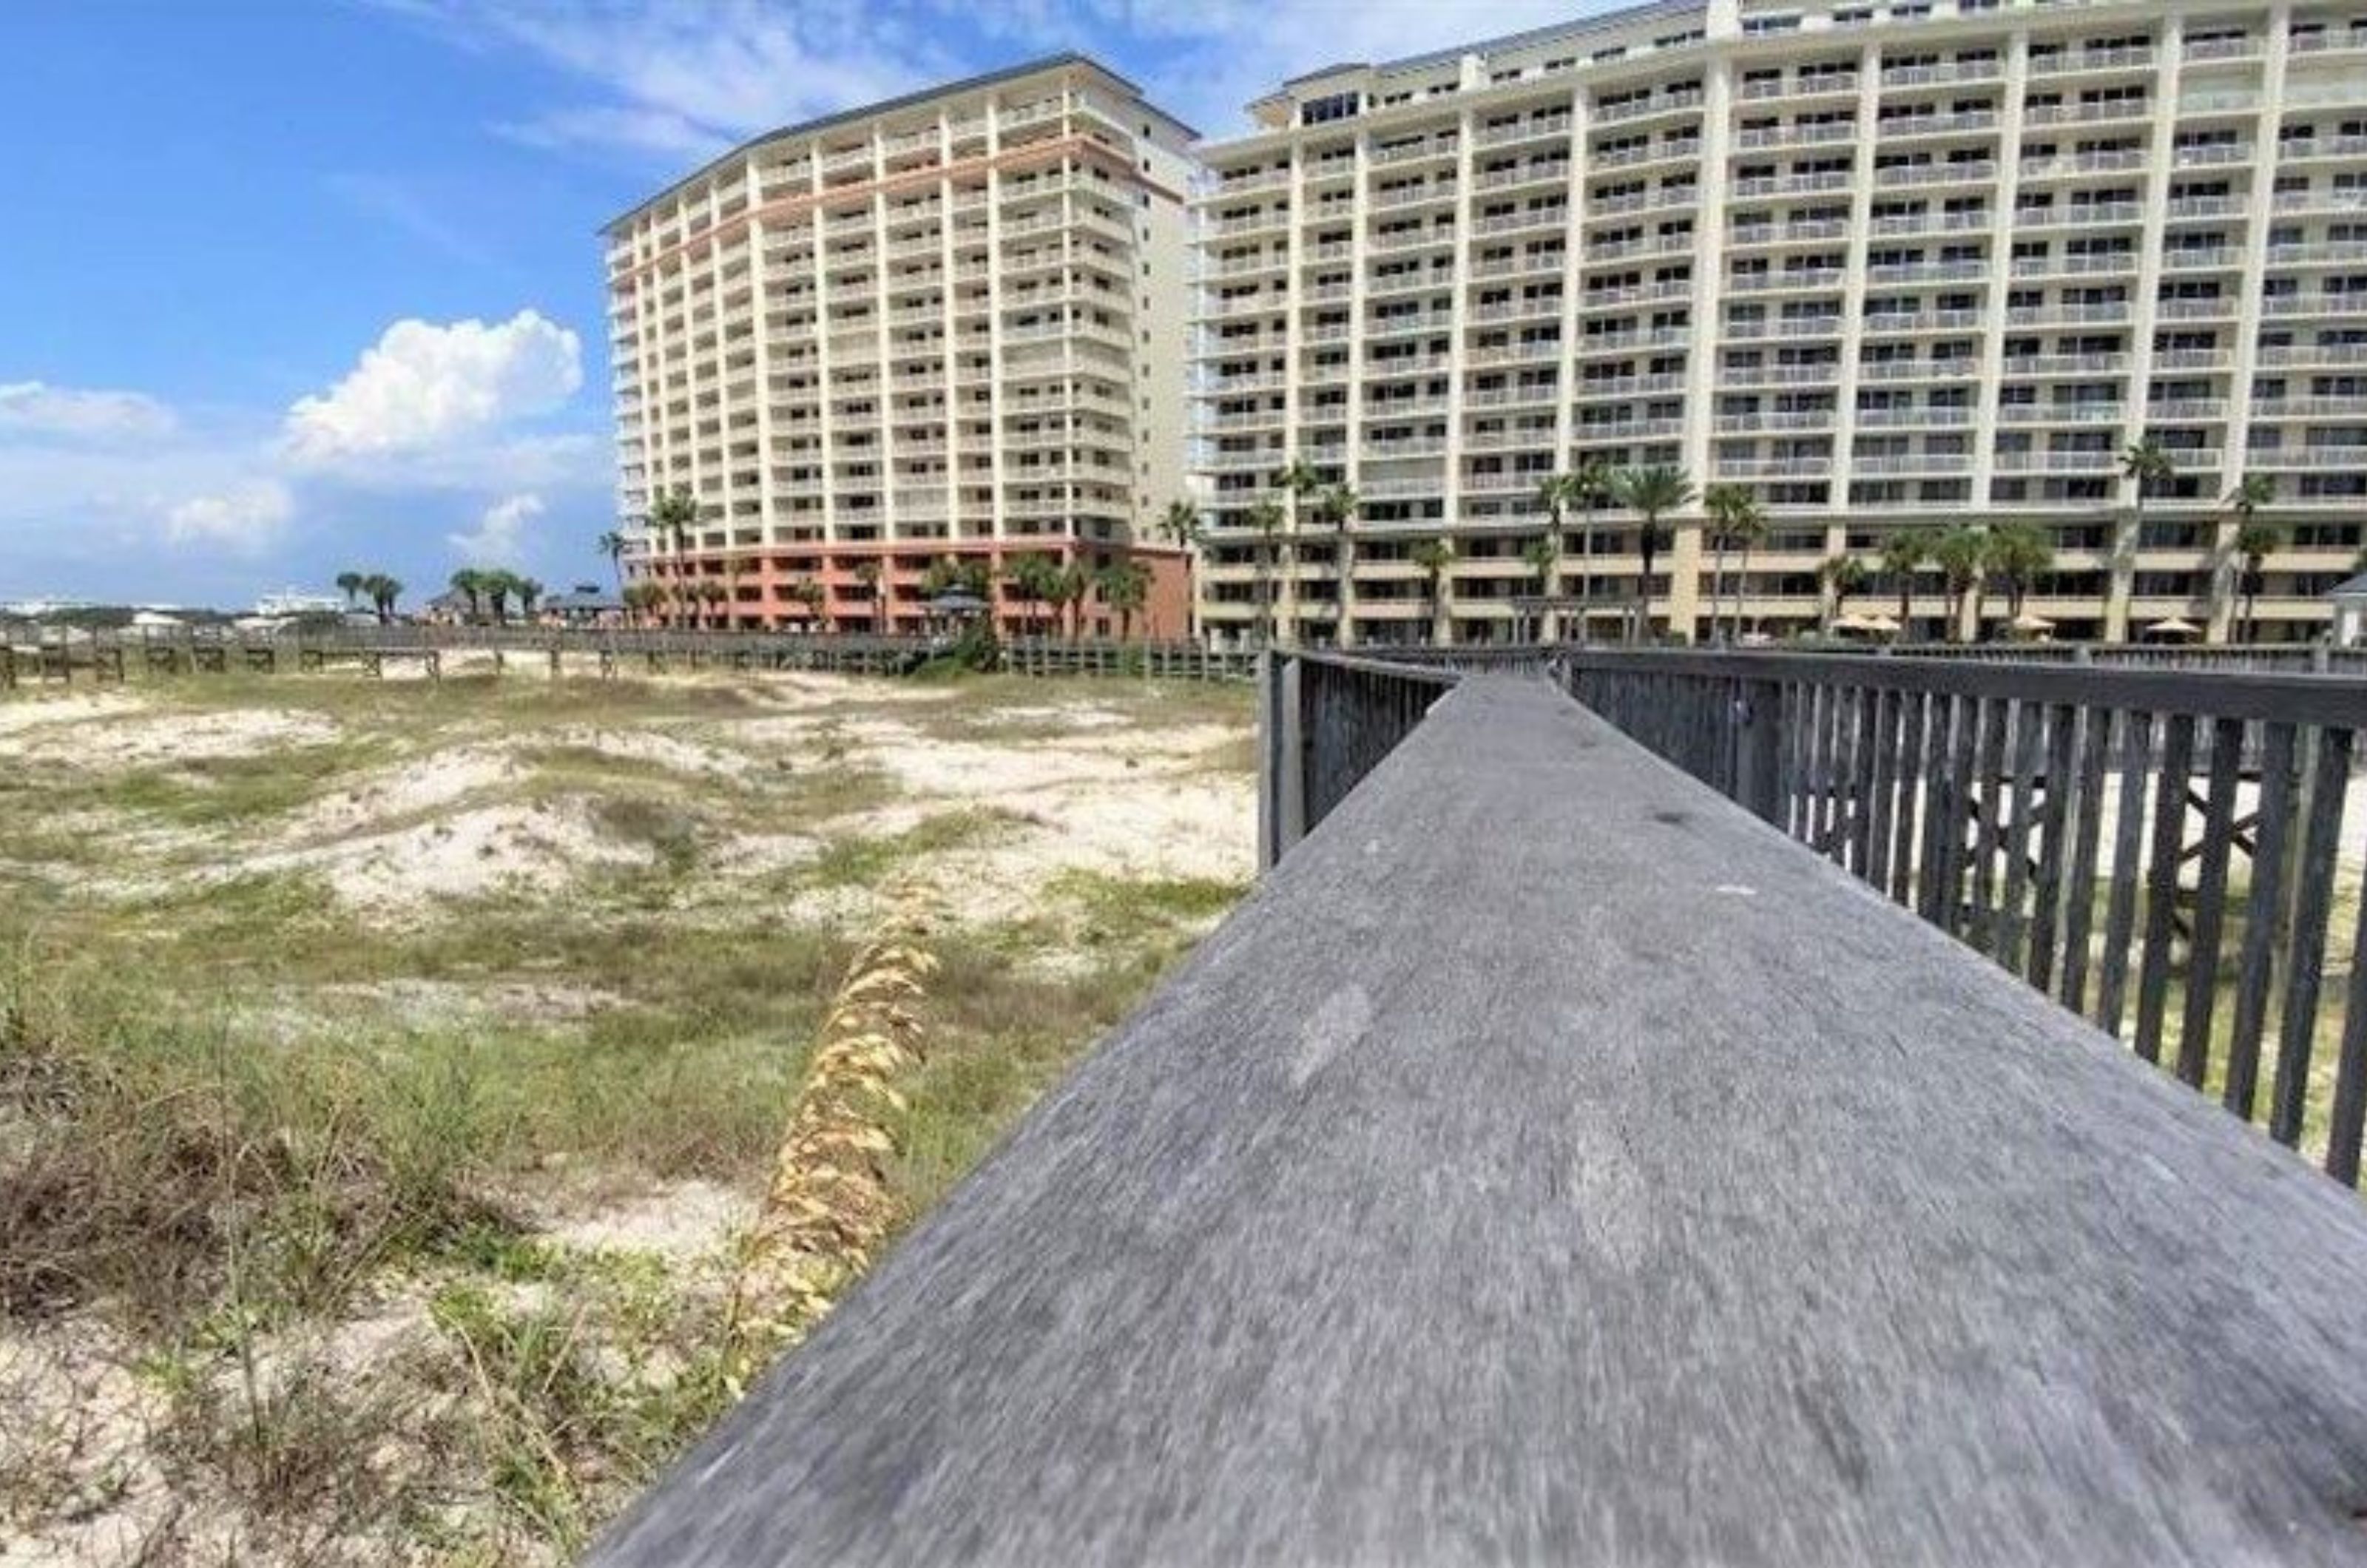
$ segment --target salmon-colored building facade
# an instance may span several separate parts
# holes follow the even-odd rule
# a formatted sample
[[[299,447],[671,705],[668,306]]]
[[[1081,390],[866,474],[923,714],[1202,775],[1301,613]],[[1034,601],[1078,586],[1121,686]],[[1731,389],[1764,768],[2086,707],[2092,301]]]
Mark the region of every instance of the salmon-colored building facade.
[[[940,628],[946,618],[929,608],[931,570],[943,561],[986,564],[997,631],[1004,637],[1072,629],[1086,637],[1181,640],[1191,632],[1191,557],[1180,550],[1042,537],[1000,542],[785,547],[756,551],[711,551],[628,558],[629,579],[659,582],[673,592],[658,615],[669,625],[738,630],[782,629],[912,635]],[[1132,560],[1150,572],[1144,604],[1128,619],[1093,592],[1087,597],[1071,629],[1064,610],[1020,598],[1010,581],[1016,562],[1024,556],[1048,557],[1059,568],[1081,562],[1091,574]],[[679,584],[717,583],[725,594],[719,603],[679,596]],[[809,581],[822,589],[818,609],[810,601]]]

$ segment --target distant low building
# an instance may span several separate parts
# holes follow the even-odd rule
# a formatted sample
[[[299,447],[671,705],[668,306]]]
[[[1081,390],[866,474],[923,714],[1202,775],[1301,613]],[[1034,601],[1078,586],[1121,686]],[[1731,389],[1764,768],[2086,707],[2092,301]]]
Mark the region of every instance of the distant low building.
[[[598,627],[622,625],[625,619],[625,606],[616,592],[582,583],[571,591],[544,596],[537,609],[537,618],[543,625],[574,627]]]
[[[317,614],[342,615],[348,607],[346,599],[340,594],[310,592],[290,588],[259,596],[252,609],[257,616],[280,617]]]
[[[29,598],[0,604],[0,616],[28,620],[39,620],[63,613],[96,608],[92,601],[45,596]]]

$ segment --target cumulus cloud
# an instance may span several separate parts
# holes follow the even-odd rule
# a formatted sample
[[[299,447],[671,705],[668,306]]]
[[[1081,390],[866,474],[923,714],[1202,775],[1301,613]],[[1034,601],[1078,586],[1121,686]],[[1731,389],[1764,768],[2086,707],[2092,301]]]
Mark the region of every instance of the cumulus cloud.
[[[544,503],[538,494],[512,494],[486,509],[474,531],[447,535],[447,543],[468,562],[514,568],[523,565],[528,524],[544,511]]]
[[[29,380],[0,384],[0,434],[88,440],[160,436],[172,433],[177,423],[172,411],[159,400],[141,393],[121,390],[73,389]]]
[[[322,464],[429,450],[447,443],[476,436],[509,422],[549,412],[563,405],[583,384],[578,335],[530,310],[494,325],[472,319],[440,325],[411,318],[392,324],[345,378],[325,392],[298,400],[286,415],[282,441],[289,457],[300,463]]]
[[[289,490],[276,479],[259,479],[241,482],[219,493],[193,497],[167,507],[164,513],[165,536],[174,543],[212,547],[246,554],[255,554],[277,538],[294,513]]]

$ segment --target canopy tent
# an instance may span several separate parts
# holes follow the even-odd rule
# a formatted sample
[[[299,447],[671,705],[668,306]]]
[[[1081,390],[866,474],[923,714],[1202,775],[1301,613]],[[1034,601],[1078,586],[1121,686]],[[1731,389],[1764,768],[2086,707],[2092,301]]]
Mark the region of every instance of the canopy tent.
[[[2202,635],[2202,628],[2191,622],[2173,616],[2153,622],[2146,629],[2146,636],[2182,640]]]

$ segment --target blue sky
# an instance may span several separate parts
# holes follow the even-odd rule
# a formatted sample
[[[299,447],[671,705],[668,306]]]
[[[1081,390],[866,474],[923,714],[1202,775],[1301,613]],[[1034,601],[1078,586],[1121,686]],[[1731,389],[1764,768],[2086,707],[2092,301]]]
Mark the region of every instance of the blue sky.
[[[0,106],[0,600],[37,593],[241,605],[266,587],[319,583],[347,566],[387,570],[427,591],[462,564],[510,564],[553,584],[606,575],[590,541],[614,523],[606,356],[599,285],[599,224],[736,140],[776,126],[1072,46],[1097,54],[1214,136],[1239,129],[1241,105],[1285,76],[1342,58],[1387,58],[1601,9],[1587,0],[1505,0],[1483,11],[1410,0],[1198,0],[1188,6],[1110,0],[580,0],[568,6],[469,0],[21,0],[0,12],[0,41],[18,65]]]

